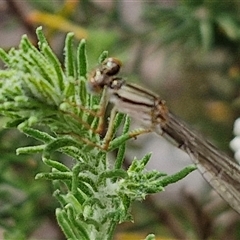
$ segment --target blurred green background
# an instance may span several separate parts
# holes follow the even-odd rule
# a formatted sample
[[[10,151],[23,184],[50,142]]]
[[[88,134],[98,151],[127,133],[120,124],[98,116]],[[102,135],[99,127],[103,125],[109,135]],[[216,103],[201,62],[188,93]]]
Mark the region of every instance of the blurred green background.
[[[36,43],[35,28],[41,25],[52,48],[61,60],[66,32],[75,32],[76,43],[84,37],[87,41],[87,51],[90,70],[96,66],[98,57],[104,49],[109,51],[109,55],[119,58],[123,63],[122,75],[129,81],[145,86],[160,95],[167,102],[168,108],[213,141],[218,147],[230,154],[229,143],[232,138],[232,131],[234,120],[239,117],[240,109],[239,89],[240,85],[240,4],[238,0],[219,1],[215,0],[203,1],[177,1],[172,0],[140,1],[129,1],[49,0],[1,0],[0,5],[0,47],[7,50],[18,45],[22,35],[26,33],[34,43]],[[64,239],[56,223],[54,212],[57,204],[52,196],[51,182],[35,181],[34,175],[45,167],[38,156],[15,156],[16,147],[33,145],[33,141],[14,130],[4,129],[5,118],[1,117],[0,122],[0,226],[13,236],[22,236],[22,239]],[[134,223],[120,224],[115,239],[141,239],[148,233],[153,232],[161,239],[240,239],[239,216],[216,197],[204,190],[206,195],[198,197],[184,190],[180,200],[176,197],[163,206],[159,206],[159,200],[150,197],[144,202],[133,206]],[[143,142],[131,147],[140,148]]]

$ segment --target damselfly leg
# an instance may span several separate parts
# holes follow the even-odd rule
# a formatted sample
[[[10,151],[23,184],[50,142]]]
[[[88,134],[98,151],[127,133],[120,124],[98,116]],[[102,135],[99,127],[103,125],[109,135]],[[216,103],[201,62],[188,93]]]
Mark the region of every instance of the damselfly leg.
[[[90,75],[88,83],[88,87],[91,92],[95,94],[102,93],[102,96],[100,104],[100,108],[98,113],[100,117],[98,126],[97,131],[101,130],[104,123],[104,117],[106,114],[106,109],[109,102],[109,98],[112,96],[109,93],[109,88],[114,89],[119,88],[124,81],[123,79],[116,76],[119,71],[121,66],[121,62],[117,59],[113,58],[106,58],[98,69],[97,67],[94,72]],[[102,146],[104,150],[108,149],[110,141],[111,141],[114,135],[114,125],[116,114],[119,110],[114,106],[111,111],[107,129],[107,131],[103,140],[103,144]],[[143,134],[150,131],[149,129],[143,129],[141,130],[129,132],[129,138],[135,138],[139,135]]]
[[[107,106],[109,102],[109,93],[108,88],[116,89],[120,86],[122,79],[116,76],[119,71],[121,65],[120,61],[113,58],[108,58],[97,68],[93,71],[89,78],[88,85],[88,89],[93,93],[97,94],[102,93],[100,100],[97,104],[97,109],[93,109],[73,102],[67,101],[65,103],[66,106],[62,109],[63,113],[67,114],[86,130],[90,130],[94,134],[98,136],[96,141],[92,141],[92,139],[83,136],[77,130],[77,125],[72,131],[67,133],[76,138],[81,140],[88,145],[94,146],[106,151],[109,150],[109,145],[115,134],[115,127],[114,125],[116,117],[117,112],[118,112],[116,107],[112,107],[109,118],[106,115]],[[128,139],[132,138],[136,138],[137,136],[150,131],[150,129],[139,129],[136,131],[130,131],[126,137]],[[80,111],[76,113],[76,108],[80,110]],[[107,118],[109,123],[105,124]],[[107,125],[107,128],[104,126]],[[89,97],[93,97],[92,95]]]

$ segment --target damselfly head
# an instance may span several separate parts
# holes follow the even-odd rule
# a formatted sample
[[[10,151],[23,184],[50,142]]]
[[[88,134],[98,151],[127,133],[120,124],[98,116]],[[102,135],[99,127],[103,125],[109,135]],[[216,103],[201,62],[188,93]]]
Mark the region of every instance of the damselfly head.
[[[112,85],[113,80],[117,78],[114,76],[118,73],[121,67],[121,61],[115,58],[106,58],[99,67],[95,69],[95,71],[90,75],[88,83],[88,88],[90,92],[95,93],[101,93],[104,87],[104,86],[108,86]]]

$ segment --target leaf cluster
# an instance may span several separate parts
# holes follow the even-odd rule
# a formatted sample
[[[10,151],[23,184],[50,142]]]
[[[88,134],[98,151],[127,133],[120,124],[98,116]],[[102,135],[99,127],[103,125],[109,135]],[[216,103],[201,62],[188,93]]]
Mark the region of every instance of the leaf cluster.
[[[69,33],[66,38],[64,52],[65,57],[63,66],[53,52],[46,40],[41,28],[37,28],[38,47],[33,46],[27,37],[23,36],[18,49],[12,49],[7,53],[0,48],[0,58],[6,63],[6,69],[0,71],[0,108],[1,114],[10,118],[6,127],[15,127],[25,134],[41,142],[39,145],[29,146],[18,148],[17,154],[26,154],[41,153],[43,162],[50,167],[51,171],[38,173],[35,179],[46,179],[52,181],[54,188],[54,195],[60,203],[60,207],[56,209],[56,217],[59,225],[68,239],[111,239],[115,228],[118,223],[131,220],[130,209],[132,201],[144,199],[147,194],[154,193],[164,190],[164,187],[181,179],[196,168],[191,166],[171,176],[155,171],[146,171],[145,167],[150,158],[149,154],[140,160],[134,160],[128,170],[123,169],[123,163],[126,141],[132,136],[129,132],[130,119],[122,114],[117,114],[114,120],[113,132],[116,133],[117,129],[123,124],[122,134],[118,137],[114,135],[107,150],[101,149],[104,139],[95,130],[99,122],[98,111],[101,106],[103,96],[95,96],[88,93],[86,85],[87,73],[87,62],[85,41],[81,40],[75,56],[73,45],[73,34]],[[53,154],[59,152],[71,159],[70,167]],[[113,165],[109,158],[108,153],[115,149],[119,152]],[[99,57],[102,61],[107,55],[106,51]]]

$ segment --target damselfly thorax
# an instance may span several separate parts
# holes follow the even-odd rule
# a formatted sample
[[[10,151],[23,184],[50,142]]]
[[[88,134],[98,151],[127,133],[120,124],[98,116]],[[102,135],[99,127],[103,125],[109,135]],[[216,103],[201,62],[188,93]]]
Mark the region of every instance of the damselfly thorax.
[[[121,66],[121,62],[114,58],[107,58],[102,64],[101,68],[97,68],[91,76],[88,83],[89,89],[94,92],[97,93],[101,92],[104,87],[106,89],[108,101],[110,101],[116,108],[120,112],[127,114],[141,123],[145,127],[157,132],[159,134],[163,133],[162,129],[166,125],[167,121],[168,110],[165,104],[165,101],[160,99],[156,94],[137,85],[133,84],[129,84],[122,78],[117,76]]]

